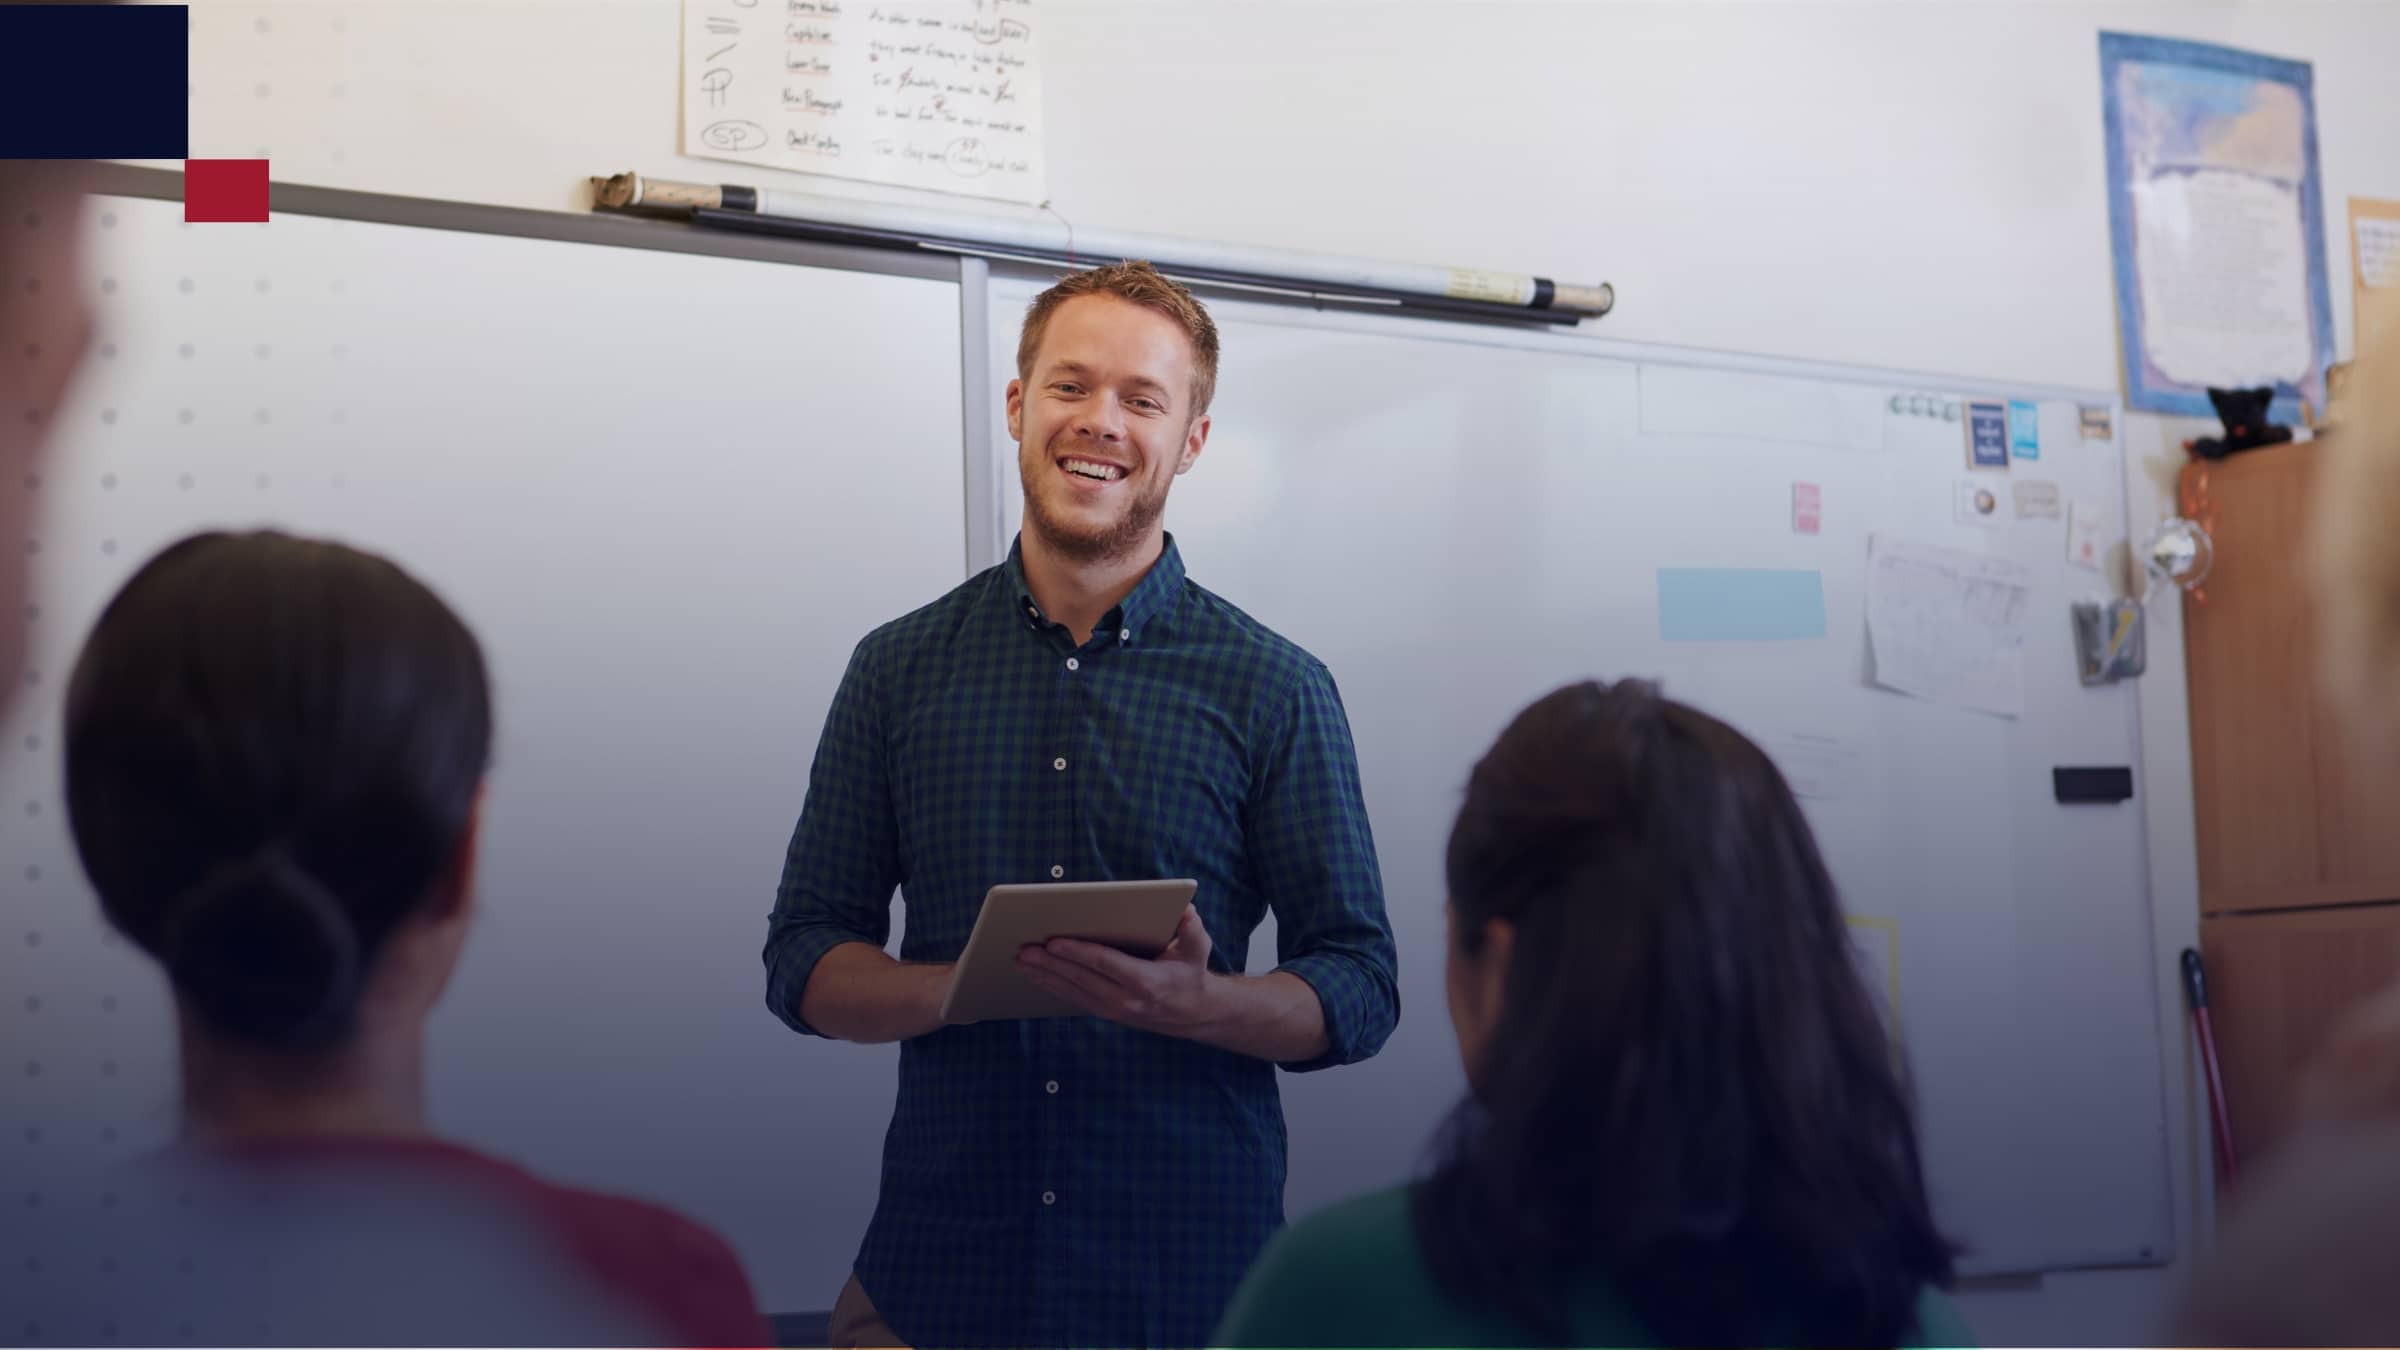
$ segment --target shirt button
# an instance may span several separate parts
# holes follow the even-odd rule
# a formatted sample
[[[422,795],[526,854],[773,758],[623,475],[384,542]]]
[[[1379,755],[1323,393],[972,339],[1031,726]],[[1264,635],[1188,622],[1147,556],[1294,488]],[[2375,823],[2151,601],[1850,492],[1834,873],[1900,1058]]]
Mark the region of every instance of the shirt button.
[[[1056,1095],[1059,1090],[1059,1083],[1055,1080],[1049,1080],[1045,1085],[1045,1091],[1051,1095]]]
[[[1050,874],[1053,879],[1062,878],[1064,873],[1063,865],[1053,865],[1050,870]]]
[[[1130,628],[1126,629],[1121,629],[1119,634],[1121,642],[1130,640]]]
[[[1066,660],[1066,668],[1070,671],[1075,671],[1079,669],[1079,660],[1075,658],[1071,657]]]
[[[1055,1204],[1056,1200],[1055,1192],[1046,1190],[1042,1194],[1041,1198],[1042,1202],[1045,1206],[1050,1206]]]
[[[1053,764],[1054,770],[1060,771],[1064,771],[1067,766],[1066,760],[1062,757],[1054,759]]]

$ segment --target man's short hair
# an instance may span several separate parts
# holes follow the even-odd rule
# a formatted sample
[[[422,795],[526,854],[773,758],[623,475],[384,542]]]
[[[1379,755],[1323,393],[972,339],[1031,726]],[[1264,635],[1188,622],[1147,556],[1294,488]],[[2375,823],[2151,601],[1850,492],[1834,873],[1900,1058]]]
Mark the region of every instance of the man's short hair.
[[[1206,412],[1213,397],[1219,350],[1217,330],[1204,306],[1185,287],[1159,273],[1149,262],[1126,261],[1071,274],[1037,296],[1028,309],[1021,333],[1017,359],[1019,378],[1031,379],[1032,365],[1051,314],[1068,300],[1087,295],[1109,295],[1167,316],[1184,331],[1194,354],[1193,396],[1195,417]]]

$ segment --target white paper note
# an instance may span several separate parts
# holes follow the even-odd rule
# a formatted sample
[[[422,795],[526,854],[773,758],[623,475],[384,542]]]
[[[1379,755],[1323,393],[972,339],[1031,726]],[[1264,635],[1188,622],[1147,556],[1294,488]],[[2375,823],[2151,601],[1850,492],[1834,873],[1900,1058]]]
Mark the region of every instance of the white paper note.
[[[1954,493],[1954,517],[1957,523],[1989,526],[2001,523],[2001,487],[1997,479],[1962,479],[1957,482]]]
[[[2110,541],[2108,526],[2086,502],[2076,500],[2069,507],[2068,561],[2072,565],[2096,572],[2101,569],[2102,561]]]
[[[2018,562],[1876,535],[1870,545],[1867,615],[1877,685],[1963,708],[2009,717],[2022,714],[2024,625],[2032,580],[2030,570]]]
[[[2244,387],[2273,380],[2301,381],[2308,377],[2312,346],[2307,243],[2299,189],[2293,184],[2240,173],[2203,169],[2148,179],[2132,186],[2140,287],[2149,359],[2169,380],[2197,386]]]
[[[2353,222],[2358,248],[2359,281],[2367,288],[2400,287],[2400,219],[2369,216],[2354,216]]]
[[[2057,483],[2051,481],[2018,479],[2011,484],[2017,519],[2059,519],[2062,511],[2062,497]]]
[[[691,156],[1023,202],[1043,200],[1042,118],[1031,0],[684,0],[683,152]]]

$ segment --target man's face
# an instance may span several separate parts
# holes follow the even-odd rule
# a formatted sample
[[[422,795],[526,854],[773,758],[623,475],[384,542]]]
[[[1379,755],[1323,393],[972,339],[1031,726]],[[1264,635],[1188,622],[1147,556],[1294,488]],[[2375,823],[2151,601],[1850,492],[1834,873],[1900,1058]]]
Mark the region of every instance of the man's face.
[[[1026,377],[1011,381],[1006,393],[1009,430],[1018,443],[1026,526],[1064,557],[1085,562],[1113,560],[1143,547],[1156,534],[1173,478],[1195,462],[1206,440],[1209,422],[1193,404],[1193,349],[1181,327],[1165,315],[1110,295],[1082,295],[1053,310]]]
[[[28,621],[27,539],[33,530],[48,432],[89,342],[93,321],[80,278],[80,205],[73,167],[32,162],[0,163],[0,712],[5,712],[21,684]]]

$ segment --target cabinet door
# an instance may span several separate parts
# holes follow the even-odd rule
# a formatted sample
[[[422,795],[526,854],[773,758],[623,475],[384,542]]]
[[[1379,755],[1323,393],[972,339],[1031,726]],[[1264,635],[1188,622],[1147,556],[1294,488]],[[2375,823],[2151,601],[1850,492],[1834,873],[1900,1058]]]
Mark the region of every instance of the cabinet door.
[[[2319,720],[2297,548],[2306,519],[2306,446],[2249,452],[2222,463],[2188,465],[2183,473],[2184,501],[2196,500],[2214,546],[2214,561],[2200,598],[2185,598],[2184,623],[2201,900],[2203,913],[2322,902],[2316,746]]]
[[[2315,633],[2303,560],[2311,473],[2321,447],[2302,443],[2245,453],[2223,463],[2190,465],[2183,472],[2183,498],[2211,532],[2215,562],[2199,597],[2185,600],[2186,654],[2202,910],[2208,914],[2400,899],[2400,763],[2362,751],[2328,707],[2317,682]]]
[[[2400,904],[2377,904],[2295,913],[2243,915],[2203,920],[2202,940],[2210,1003],[2234,1139],[2242,1158],[2259,1156],[2287,1131],[2299,1071],[2317,1051],[2333,1024],[2356,1005],[2400,977]]]

